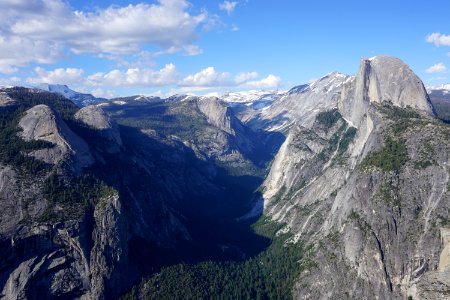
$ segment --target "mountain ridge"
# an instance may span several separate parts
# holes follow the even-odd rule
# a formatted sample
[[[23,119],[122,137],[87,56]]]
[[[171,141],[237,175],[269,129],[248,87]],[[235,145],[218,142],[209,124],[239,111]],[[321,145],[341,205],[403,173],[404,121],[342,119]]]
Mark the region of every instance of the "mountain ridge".
[[[43,83],[38,86],[38,88],[43,90],[49,92],[55,93],[64,96],[72,101],[77,105],[81,107],[94,104],[101,102],[108,101],[104,98],[98,98],[90,94],[77,92],[71,89],[67,85],[57,84],[49,84]]]
[[[0,223],[0,253],[6,258],[0,265],[2,294],[12,298],[48,298],[57,297],[95,299],[117,298],[134,286],[134,296],[174,298],[182,292],[199,298],[223,295],[213,284],[206,289],[189,274],[239,274],[241,283],[235,283],[237,297],[266,293],[316,299],[331,298],[430,299],[445,299],[445,289],[450,286],[450,266],[444,252],[448,248],[450,149],[446,142],[450,134],[449,127],[434,117],[428,94],[419,78],[399,59],[382,56],[363,60],[356,77],[333,72],[309,84],[297,86],[286,92],[254,98],[261,106],[249,105],[248,98],[230,104],[217,97],[177,95],[166,99],[142,96],[119,98],[80,108],[62,96],[32,89],[14,88],[1,90],[0,203],[3,213]],[[268,263],[276,261],[280,269],[265,270],[254,258]],[[74,157],[89,152],[89,164],[79,164]],[[250,225],[257,218],[257,230],[269,230],[270,235],[258,235]],[[43,151],[53,158],[43,162],[39,151]],[[171,290],[162,288],[178,283],[179,277],[184,281]],[[76,150],[76,144],[83,144],[86,151]],[[45,122],[36,130],[30,125]],[[261,274],[256,280],[251,274]]]

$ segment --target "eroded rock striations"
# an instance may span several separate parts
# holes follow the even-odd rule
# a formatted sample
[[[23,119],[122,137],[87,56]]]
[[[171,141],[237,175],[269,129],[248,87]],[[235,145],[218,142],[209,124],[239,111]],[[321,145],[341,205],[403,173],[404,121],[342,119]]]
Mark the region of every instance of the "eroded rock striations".
[[[0,256],[0,297],[7,299],[107,299],[116,298],[148,271],[142,269],[142,262],[136,252],[139,247],[149,247],[169,249],[178,241],[184,241],[190,238],[185,228],[173,213],[144,182],[150,182],[150,174],[136,164],[136,157],[130,158],[122,152],[120,157],[111,159],[111,141],[117,145],[115,151],[123,151],[119,129],[99,108],[87,108],[81,111],[72,103],[64,98],[39,91],[17,88],[4,90],[13,103],[1,111],[2,126],[10,135],[2,134],[2,143],[7,139],[12,145],[2,144],[0,153]],[[20,149],[12,159],[8,154],[9,149]],[[131,168],[136,176],[130,183]],[[45,140],[45,144],[34,143]],[[144,261],[152,259],[145,256]]]
[[[250,109],[245,110],[239,114],[241,120],[254,128],[262,128],[269,131],[285,131],[290,126],[295,123],[308,127],[312,125],[317,114],[321,111],[328,110],[336,107],[341,93],[342,86],[355,78],[337,72],[333,72],[309,84],[300,85],[293,88],[284,94],[279,95],[269,104],[261,109]]]
[[[87,143],[71,131],[67,125],[54,113],[50,107],[42,104],[33,107],[26,111],[24,116],[20,120],[18,125],[22,130],[19,135],[26,141],[35,140],[40,140],[52,143],[55,146],[48,148],[34,151],[31,155],[36,158],[52,164],[57,164],[70,156],[77,160],[72,166],[78,170],[93,164],[93,159],[88,147]]]
[[[427,94],[421,82],[404,63],[395,58],[383,56],[370,59],[363,59],[357,76],[343,85],[337,110],[318,115],[312,127],[294,126],[276,157],[264,185],[264,213],[287,225],[284,231],[291,231],[293,236],[290,242],[303,242],[311,248],[310,257],[317,264],[299,278],[294,289],[294,297],[301,299],[404,299],[408,296],[418,299],[443,299],[447,297],[449,280],[447,268],[438,267],[446,264],[447,225],[450,194],[448,187],[450,170],[448,166],[450,149],[446,141],[450,133],[450,128],[434,118]]]
[[[124,98],[80,109],[64,98],[40,91],[17,88],[0,90],[0,127],[11,135],[0,135],[3,144],[7,141],[15,145],[0,144],[0,295],[8,299],[115,299],[144,277],[159,271],[159,267],[194,257],[209,260],[202,252],[205,248],[222,258],[232,254],[242,258],[247,254],[232,238],[221,240],[226,225],[237,226],[235,221],[264,215],[285,226],[278,232],[293,234],[285,243],[301,243],[303,265],[292,291],[295,299],[406,299],[448,299],[450,282],[450,191],[449,187],[450,169],[450,128],[434,117],[428,96],[419,78],[399,59],[381,56],[370,59],[363,59],[356,77],[333,72],[310,84],[299,86],[273,97],[261,107],[240,108],[238,113],[216,97],[175,96],[167,99],[140,96]],[[239,219],[245,213],[253,194],[260,200],[250,213]],[[261,187],[255,192],[266,167],[270,168]],[[281,132],[287,136],[279,149]],[[211,232],[203,237],[206,223]],[[275,151],[277,155],[269,167],[271,156]]]

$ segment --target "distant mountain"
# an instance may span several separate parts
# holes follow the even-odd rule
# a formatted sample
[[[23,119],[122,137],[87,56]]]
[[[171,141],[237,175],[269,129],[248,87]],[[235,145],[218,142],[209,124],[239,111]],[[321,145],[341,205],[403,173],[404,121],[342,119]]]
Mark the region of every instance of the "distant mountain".
[[[98,98],[90,94],[80,93],[75,91],[71,89],[66,85],[54,84],[42,84],[37,88],[53,93],[59,94],[64,96],[68,99],[74,102],[77,106],[81,107],[106,101],[109,101],[104,98]]]
[[[439,86],[429,87],[427,90],[432,104],[437,117],[446,122],[450,122],[450,84],[446,84]]]
[[[0,299],[52,299],[56,296],[66,299],[115,299],[133,285],[166,264],[172,264],[180,260],[240,259],[250,256],[267,244],[268,240],[255,234],[248,225],[235,221],[250,207],[253,194],[263,179],[266,167],[274,155],[273,146],[263,143],[269,140],[261,133],[252,131],[238,120],[226,103],[215,97],[174,96],[167,99],[141,96],[131,96],[80,108],[59,93],[18,87],[0,90],[0,218]],[[70,96],[69,88],[65,94]]]
[[[257,299],[447,299],[450,288],[450,126],[437,119],[435,113],[443,119],[439,104],[450,102],[447,89],[426,90],[421,81],[406,64],[397,58],[381,56],[362,60],[357,75],[349,76],[334,72],[310,83],[297,86],[286,92],[250,92],[228,93],[220,97],[175,95],[166,99],[139,95],[121,98],[79,108],[70,100],[81,95],[64,86],[46,86],[51,92],[17,87],[0,89],[0,291],[0,299],[116,299],[123,294],[123,299]]]
[[[276,91],[254,90],[249,91],[233,92],[228,92],[220,96],[223,101],[228,103],[232,106],[238,104],[244,104],[248,106],[256,106],[254,105],[261,106],[258,104],[265,103],[269,103],[279,98],[287,92],[285,91]]]
[[[259,128],[270,131],[284,131],[297,122],[304,125],[313,123],[318,112],[331,109],[336,107],[339,100],[343,84],[354,80],[354,76],[349,76],[336,72],[328,74],[321,78],[308,84],[299,85],[286,92],[271,98],[270,104],[258,109],[258,107],[245,105],[238,107],[237,115],[242,121],[254,129]]]
[[[446,84],[444,84],[433,86],[427,87],[428,91],[444,91],[442,92],[448,91],[445,93],[450,93],[450,83]]]

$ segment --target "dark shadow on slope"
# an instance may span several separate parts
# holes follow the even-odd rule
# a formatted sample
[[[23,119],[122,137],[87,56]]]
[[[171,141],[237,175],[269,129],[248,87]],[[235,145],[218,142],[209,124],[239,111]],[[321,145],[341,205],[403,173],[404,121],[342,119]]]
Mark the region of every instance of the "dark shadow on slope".
[[[143,277],[151,275],[162,267],[184,262],[194,263],[205,261],[243,260],[258,254],[270,245],[270,240],[255,233],[251,227],[251,221],[238,223],[235,219],[246,213],[254,197],[261,197],[255,191],[262,182],[263,178],[254,176],[233,176],[226,170],[211,162],[198,159],[192,150],[179,141],[161,141],[144,134],[137,128],[120,126],[124,147],[123,153],[109,154],[98,149],[105,163],[99,163],[89,171],[119,192],[128,221],[128,236],[130,270],[134,270],[128,279],[134,284]],[[176,228],[166,228],[167,209],[178,219],[189,234],[191,239],[187,240],[177,233]],[[175,232],[171,241],[157,239],[158,232]],[[74,129],[79,135],[93,139],[92,132]],[[145,216],[146,232],[141,231],[144,226],[139,217]]]
[[[130,102],[125,105],[117,105],[105,106],[103,109],[111,115],[120,124],[136,128],[152,130],[159,135],[168,137],[174,135],[179,137],[183,140],[188,140],[195,144],[198,142],[203,143],[207,140],[211,143],[215,142],[210,133],[215,131],[224,133],[227,137],[227,142],[230,147],[230,151],[237,151],[243,155],[246,160],[252,163],[258,168],[264,169],[274,156],[285,139],[285,136],[279,132],[269,132],[257,129],[252,129],[251,127],[241,123],[235,115],[232,109],[227,112],[227,116],[230,120],[231,126],[234,131],[234,135],[223,132],[208,122],[207,118],[199,109],[195,102],[185,101],[174,101],[170,102],[162,100],[151,102],[140,102],[136,101]],[[251,143],[249,149],[247,142]]]
[[[447,124],[450,124],[450,94],[446,94],[441,91],[434,91],[429,94],[430,100],[431,105],[432,103],[433,110],[437,118],[438,118]]]
[[[118,289],[122,291],[146,276],[158,271],[161,267],[183,262],[242,260],[255,255],[267,248],[270,243],[268,238],[255,234],[250,226],[251,222],[237,222],[236,218],[244,214],[254,198],[259,196],[255,191],[264,178],[256,176],[234,176],[224,168],[217,166],[215,162],[198,159],[192,150],[181,142],[164,138],[160,139],[143,134],[137,127],[120,126],[125,149],[120,153],[109,155],[105,148],[110,144],[101,138],[100,132],[81,125],[72,119],[77,109],[75,105],[62,97],[47,93],[32,94],[23,88],[10,93],[26,107],[44,103],[50,105],[65,121],[73,131],[87,141],[97,158],[97,164],[85,171],[115,188],[119,192],[123,208],[123,216],[126,220],[127,230],[121,238],[127,239],[129,248],[128,256],[129,268],[123,278],[123,286],[114,288],[115,294],[105,295],[115,297]],[[156,119],[157,123],[151,122],[152,127],[155,123],[174,131],[179,124],[169,115],[159,120],[156,116],[166,110],[164,106],[144,111],[145,105],[138,105],[129,114],[137,117],[136,121],[141,121],[145,114]],[[87,241],[82,241],[88,250],[93,247],[91,231],[95,228],[92,208],[88,206],[83,223],[83,230]],[[192,239],[186,240],[178,228],[168,228],[171,223],[165,219],[172,214],[186,229]],[[266,163],[272,156],[268,155],[264,146],[256,147],[262,153]],[[50,244],[49,248],[43,249],[46,253],[58,245]],[[186,125],[201,126],[193,120]],[[269,153],[275,153],[276,145]],[[184,129],[195,130],[196,127]]]

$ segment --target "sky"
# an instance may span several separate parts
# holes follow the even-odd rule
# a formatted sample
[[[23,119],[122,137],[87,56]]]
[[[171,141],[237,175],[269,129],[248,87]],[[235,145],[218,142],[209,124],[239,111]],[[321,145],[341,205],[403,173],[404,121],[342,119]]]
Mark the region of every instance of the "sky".
[[[356,73],[361,58],[379,55],[391,55],[402,59],[421,77],[427,87],[450,83],[450,1],[384,0],[375,1],[345,0],[338,1],[268,0],[157,0],[153,1],[137,0],[0,0],[0,85],[37,86],[42,83],[65,84],[75,90],[109,98],[137,94],[164,96],[187,93],[208,94],[259,89],[266,90],[284,90],[313,80],[333,71],[351,75]]]

